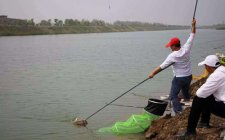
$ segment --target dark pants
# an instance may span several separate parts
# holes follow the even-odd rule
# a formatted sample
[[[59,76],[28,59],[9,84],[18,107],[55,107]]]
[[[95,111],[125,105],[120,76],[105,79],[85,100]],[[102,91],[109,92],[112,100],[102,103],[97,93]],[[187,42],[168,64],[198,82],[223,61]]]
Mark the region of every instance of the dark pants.
[[[218,116],[225,118],[225,106],[224,102],[221,102],[215,101],[215,99],[213,95],[210,96],[206,98],[202,98],[195,96],[193,100],[192,106],[189,117],[188,122],[187,131],[190,132],[195,132],[197,125],[201,114],[201,120],[199,120],[203,123],[209,123],[210,119],[210,117],[211,113],[212,113]]]
[[[192,75],[189,76],[185,77],[174,77],[172,81],[172,84],[170,94],[170,99],[171,101],[172,99],[173,107],[175,113],[180,112],[182,111],[182,107],[179,101],[178,96],[178,95],[181,90],[185,99],[190,99],[189,90],[190,84],[192,79]]]

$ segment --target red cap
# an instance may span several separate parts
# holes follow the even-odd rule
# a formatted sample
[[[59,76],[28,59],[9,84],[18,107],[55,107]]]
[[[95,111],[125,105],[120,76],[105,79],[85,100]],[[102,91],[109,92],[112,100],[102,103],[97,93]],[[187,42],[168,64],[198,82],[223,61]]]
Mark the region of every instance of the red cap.
[[[167,43],[166,48],[168,48],[174,45],[180,44],[180,39],[176,37],[172,38],[168,44]]]

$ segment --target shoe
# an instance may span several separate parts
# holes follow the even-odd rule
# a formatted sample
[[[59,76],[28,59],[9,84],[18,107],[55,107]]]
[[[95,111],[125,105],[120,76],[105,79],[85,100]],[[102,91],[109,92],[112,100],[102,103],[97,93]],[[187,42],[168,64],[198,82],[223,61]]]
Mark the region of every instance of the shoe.
[[[192,104],[193,100],[191,99],[183,99],[179,102],[183,105],[181,106],[192,106]]]
[[[210,128],[212,127],[208,124],[210,123],[204,123],[200,122],[197,127],[198,128]]]
[[[177,137],[180,138],[194,138],[196,136],[196,132],[183,132],[185,133],[178,134]]]
[[[175,115],[181,115],[183,113],[180,111],[176,112],[175,111]]]

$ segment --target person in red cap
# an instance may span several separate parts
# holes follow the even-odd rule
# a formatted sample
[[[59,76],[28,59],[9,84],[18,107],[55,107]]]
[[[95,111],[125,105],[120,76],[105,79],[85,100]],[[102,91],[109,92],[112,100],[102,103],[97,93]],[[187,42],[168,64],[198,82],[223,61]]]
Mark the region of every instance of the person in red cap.
[[[152,78],[158,73],[162,70],[172,65],[173,69],[174,77],[172,81],[172,84],[170,93],[170,97],[169,97],[173,104],[173,109],[175,113],[179,113],[182,111],[182,107],[179,101],[178,96],[179,92],[182,91],[184,98],[184,99],[189,100],[190,98],[189,93],[189,89],[192,78],[192,73],[190,56],[192,45],[193,47],[193,41],[195,36],[196,30],[196,21],[197,20],[193,19],[192,24],[192,31],[189,38],[188,39],[184,45],[182,47],[181,44],[180,39],[176,37],[171,39],[169,43],[166,46],[166,48],[171,48],[172,52],[160,66],[155,69],[149,74],[149,78]]]

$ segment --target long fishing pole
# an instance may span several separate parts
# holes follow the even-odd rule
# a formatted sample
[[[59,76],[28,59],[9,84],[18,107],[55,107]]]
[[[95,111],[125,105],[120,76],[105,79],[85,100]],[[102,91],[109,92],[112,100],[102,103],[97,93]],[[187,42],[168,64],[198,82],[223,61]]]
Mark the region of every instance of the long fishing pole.
[[[196,12],[198,3],[198,0],[196,0],[195,9],[194,10],[193,19],[195,19]]]
[[[120,98],[126,94],[130,91],[137,87],[143,83],[150,79],[151,78],[147,78],[141,82],[133,87],[122,94],[107,104],[95,112],[85,119],[86,120],[87,120],[99,112],[103,109],[108,106],[112,103],[116,101],[116,100]]]
[[[103,107],[99,109],[95,112],[89,116],[84,120],[78,120],[78,119],[77,117],[74,121],[74,125],[75,124],[79,126],[85,126],[89,123],[86,121],[96,114],[111,104],[126,94],[132,90],[145,82],[150,79],[152,78],[147,77],[149,78],[147,78],[133,87],[128,90],[113,100],[107,104],[103,106]],[[159,72],[160,72],[166,69],[175,63],[172,63],[166,67],[165,68],[160,70]]]
[[[132,90],[148,80],[152,78],[147,77],[149,78],[147,78],[141,82],[125,92],[110,102],[102,107],[102,108],[99,109],[95,112],[89,116],[84,120],[78,121],[76,121],[77,119],[76,117],[75,123],[75,124],[83,126],[86,126],[87,124],[87,120],[89,119],[96,114],[111,104],[126,94]],[[194,12],[193,18],[194,20],[195,16],[197,8],[198,0],[196,0],[196,2]],[[175,63],[172,63],[165,68],[160,71],[158,72],[160,72],[166,69]]]
[[[106,107],[110,105],[110,104],[114,102],[129,92],[143,83],[152,78],[147,77],[149,78],[147,78],[138,84],[128,90],[113,100],[98,110],[85,119],[85,121],[86,121],[93,116],[102,110]],[[160,71],[160,72],[166,69],[175,63],[172,63],[166,67]]]

